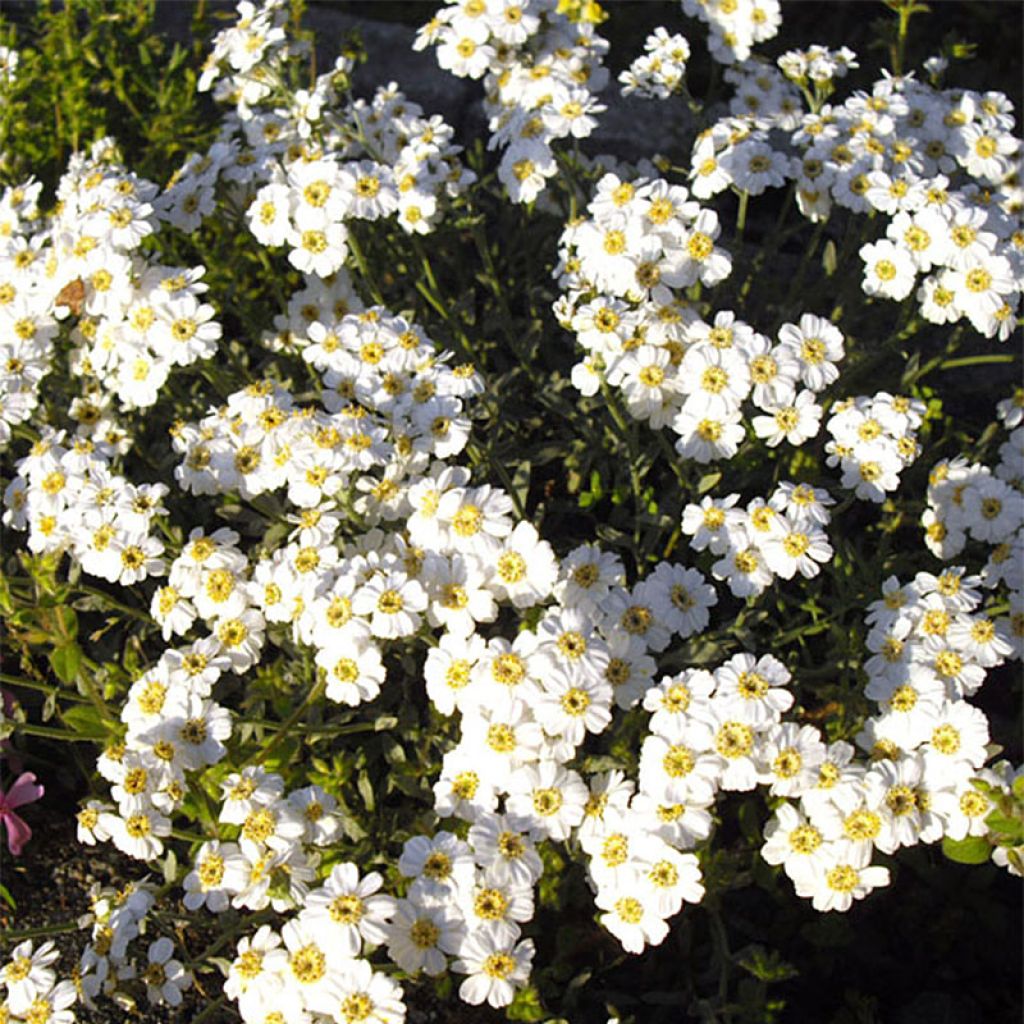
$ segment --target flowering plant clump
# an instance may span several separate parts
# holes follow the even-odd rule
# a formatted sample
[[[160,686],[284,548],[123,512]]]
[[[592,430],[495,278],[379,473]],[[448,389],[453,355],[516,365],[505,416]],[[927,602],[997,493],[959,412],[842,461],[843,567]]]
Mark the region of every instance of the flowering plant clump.
[[[33,813],[53,806],[47,770],[74,752],[77,843],[130,866],[125,886],[92,885],[78,919],[19,929],[20,892],[0,886],[15,919],[0,975],[2,1020],[70,1024],[76,1009],[260,1024],[417,1020],[463,1003],[518,1020],[666,1020],[683,1005],[707,1020],[774,1020],[788,998],[803,1015],[806,991],[767,992],[801,971],[767,943],[774,918],[824,952],[850,940],[827,923],[888,913],[920,882],[973,864],[991,887],[1024,873],[1024,768],[1014,721],[1024,643],[1024,390],[1006,391],[1024,272],[1019,143],[1007,94],[942,85],[946,55],[904,72],[913,2],[892,0],[891,67],[864,73],[852,47],[765,50],[785,21],[776,0],[685,1],[615,65],[615,6],[539,0],[450,0],[410,40],[483,98],[486,137],[465,137],[393,80],[359,96],[361,52],[353,39],[327,65],[298,3],[241,0],[229,23],[175,54],[145,93],[169,123],[188,125],[189,148],[127,145],[107,123],[48,160],[16,134],[0,156],[0,438],[5,536],[0,604],[5,623],[0,808],[10,854],[31,863]],[[0,46],[0,92],[13,112],[29,110],[51,32],[76,26],[71,9]],[[621,97],[682,126],[660,153],[630,139],[627,158],[602,151],[593,133]],[[70,961],[48,940],[64,932],[80,937]]]

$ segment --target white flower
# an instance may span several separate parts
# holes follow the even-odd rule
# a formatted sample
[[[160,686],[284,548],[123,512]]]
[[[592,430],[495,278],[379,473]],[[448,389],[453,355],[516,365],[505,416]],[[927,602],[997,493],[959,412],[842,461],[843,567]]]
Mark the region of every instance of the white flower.
[[[814,876],[828,869],[830,852],[826,838],[818,827],[809,821],[790,803],[783,801],[765,827],[765,842],[760,854],[766,862],[773,865],[782,865],[786,875],[795,882],[806,885],[812,884]]]
[[[831,560],[833,551],[823,530],[812,524],[792,521],[787,514],[781,523],[779,532],[772,534],[761,543],[760,548],[769,569],[784,579],[791,579],[797,571],[805,578],[813,578],[820,570],[820,564]]]
[[[158,1005],[166,1003],[174,1007],[179,1006],[183,1000],[182,992],[192,984],[192,975],[185,970],[180,962],[171,958],[174,951],[173,943],[169,938],[163,937],[150,944],[148,951],[148,965],[142,974],[142,979],[146,986],[146,995],[151,1004]]]
[[[827,856],[808,879],[802,879],[797,884],[797,891],[799,895],[811,898],[815,909],[823,912],[832,910],[847,911],[855,899],[862,899],[875,888],[890,884],[890,875],[886,867],[870,865],[871,847],[867,844],[842,841],[829,846]]]
[[[882,296],[898,301],[907,297],[913,289],[915,281],[915,269],[914,262],[907,250],[898,247],[891,241],[884,239],[878,242],[866,244],[858,251],[865,264],[865,274],[862,284],[864,292],[871,296]]]
[[[605,911],[600,917],[601,924],[616,937],[627,952],[640,954],[646,945],[659,945],[668,934],[669,928],[663,917],[658,913],[656,897],[640,890],[637,879],[633,879],[633,884],[627,883],[620,887],[599,891],[595,901],[599,908]]]
[[[577,773],[549,761],[543,761],[536,765],[524,765],[517,769],[508,781],[507,813],[513,828],[529,831],[532,838],[566,839],[572,827],[582,822],[584,807],[588,798],[587,788]]]
[[[520,886],[532,886],[541,876],[543,869],[541,860],[528,836],[512,826],[508,818],[503,815],[488,814],[482,816],[471,826],[468,839],[478,863],[490,876],[500,883],[508,882]]]
[[[459,995],[465,1001],[475,1006],[485,1002],[495,1008],[500,1008],[512,1002],[516,991],[528,981],[534,953],[534,942],[528,939],[516,944],[505,941],[490,926],[484,926],[469,935],[460,951],[460,958],[452,965],[454,971],[470,975],[459,987]]]
[[[430,976],[442,974],[448,967],[446,953],[453,954],[458,952],[465,940],[466,931],[463,919],[453,907],[445,904],[425,905],[402,899],[397,902],[395,914],[388,927],[387,951],[392,960],[403,970],[411,974],[421,971]]]
[[[50,966],[61,956],[52,941],[47,941],[34,951],[32,940],[26,940],[15,947],[10,955],[10,959],[0,972],[0,980],[6,985],[8,1003],[15,1014],[23,1014],[37,997],[43,996],[51,990],[56,982],[56,973]]]
[[[773,403],[765,403],[766,411],[772,415],[753,417],[752,424],[756,435],[764,439],[769,447],[776,447],[784,440],[795,446],[799,446],[819,432],[822,409],[816,403],[814,393],[809,390],[801,391],[791,402],[777,405]]]
[[[405,876],[414,880],[410,890],[410,898],[445,902],[472,885],[475,867],[469,846],[451,833],[440,831],[432,839],[425,836],[415,836],[405,842],[398,864],[399,871]]]
[[[780,328],[778,335],[783,350],[796,359],[800,366],[800,378],[807,387],[816,392],[821,391],[838,378],[839,372],[836,365],[844,356],[843,334],[828,320],[811,314],[803,314],[798,325],[787,323]]]
[[[356,614],[369,617],[371,630],[374,636],[387,639],[411,635],[417,631],[421,622],[420,613],[427,609],[428,597],[423,587],[417,580],[409,578],[405,572],[398,569],[378,574],[366,582],[353,596],[352,607]]]
[[[205,842],[197,853],[194,870],[187,875],[183,883],[186,894],[183,901],[188,910],[193,911],[205,904],[215,914],[227,909],[231,898],[244,887],[246,861],[235,843]]]
[[[375,971],[367,960],[355,959],[342,961],[321,986],[312,991],[308,997],[308,1007],[337,1021],[352,1020],[364,1020],[388,1024],[402,1024],[406,1018],[406,1009],[400,984],[381,972]]]
[[[518,523],[503,543],[493,560],[494,573],[489,582],[498,599],[510,601],[515,608],[527,608],[544,600],[550,595],[558,574],[558,564],[550,544],[540,537],[535,526],[527,521]]]
[[[387,922],[396,910],[393,897],[377,893],[384,881],[378,873],[372,872],[360,879],[357,866],[347,862],[334,866],[324,885],[308,894],[301,917],[308,922],[312,933],[326,945],[336,946],[345,956],[356,957],[360,954],[363,941],[374,944],[381,944],[388,935]]]
[[[331,700],[351,706],[374,699],[380,692],[381,685],[385,678],[385,670],[379,649],[369,636],[369,631],[362,627],[346,630],[345,644],[332,643],[331,647],[318,650],[315,663],[325,670],[327,679],[326,696]]]

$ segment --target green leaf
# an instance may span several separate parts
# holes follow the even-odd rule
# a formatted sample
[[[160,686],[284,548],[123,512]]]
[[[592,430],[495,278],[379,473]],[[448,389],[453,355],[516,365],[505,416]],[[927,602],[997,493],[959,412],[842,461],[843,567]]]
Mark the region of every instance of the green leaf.
[[[834,241],[830,240],[825,245],[822,258],[822,265],[826,275],[830,277],[836,272],[837,266],[837,250]]]
[[[61,682],[71,685],[77,678],[80,670],[82,653],[77,643],[73,641],[53,650],[49,655],[50,664],[54,672]]]
[[[177,858],[174,849],[169,849],[164,860],[162,872],[164,880],[167,884],[173,884],[177,875]]]
[[[75,732],[87,737],[101,741],[106,739],[108,735],[108,730],[101,718],[98,709],[91,705],[83,704],[68,709],[62,712],[62,718],[65,724]]]
[[[510,1020],[529,1021],[539,1021],[545,1018],[546,1014],[541,1004],[540,995],[537,989],[531,985],[519,991],[506,1011],[506,1018]]]
[[[0,898],[10,906],[12,910],[16,910],[17,908],[16,902],[6,886],[0,883]]]
[[[360,771],[357,780],[357,789],[367,810],[372,812],[375,807],[374,787],[369,777],[365,771]]]
[[[991,846],[987,840],[982,837],[970,837],[958,841],[945,837],[942,842],[942,849],[945,856],[954,862],[966,864],[981,864],[987,862],[991,853]]]
[[[1024,822],[995,811],[986,816],[985,822],[991,832],[1000,834],[996,837],[1000,840],[1008,838],[1016,842],[1024,838]]]
[[[702,476],[698,483],[698,495],[703,495],[715,487],[722,478],[722,472],[715,472]]]

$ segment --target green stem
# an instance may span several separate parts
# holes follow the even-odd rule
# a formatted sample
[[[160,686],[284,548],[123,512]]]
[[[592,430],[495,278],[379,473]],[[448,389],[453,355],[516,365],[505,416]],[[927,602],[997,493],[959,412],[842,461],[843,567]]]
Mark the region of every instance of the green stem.
[[[273,917],[274,913],[270,908],[244,917],[234,927],[223,934],[199,953],[196,957],[192,958],[190,966],[197,966],[205,964],[207,960],[244,931],[253,930]]]
[[[93,735],[85,735],[59,728],[28,723],[15,723],[14,733],[20,733],[69,742],[86,742],[96,744],[102,744],[106,738]]]
[[[16,930],[5,930],[0,937],[0,942],[15,944],[27,939],[77,932],[80,928],[76,921]]]
[[[273,750],[285,739],[308,709],[322,693],[326,685],[326,676],[317,679],[304,700],[282,724],[279,730],[267,745],[260,751],[255,759],[257,763],[265,762]]]
[[[119,601],[104,590],[80,583],[75,588],[84,594],[100,599],[112,608],[153,626],[153,620],[149,614]]]
[[[350,231],[348,237],[348,243],[361,275],[374,301],[378,304],[385,307],[386,303],[375,276],[370,270],[361,247],[354,231]]]
[[[467,447],[467,451],[478,456],[482,461],[486,461],[488,467],[496,473],[510,497],[520,519],[527,519],[525,508],[503,463],[499,460],[494,459],[490,451],[486,453],[480,453],[476,445],[471,442]]]
[[[222,1009],[227,1001],[227,995],[222,995],[217,999],[210,1003],[196,1016],[192,1020],[192,1024],[198,1024],[212,1017],[213,1014]]]
[[[292,726],[292,732],[306,736],[344,736],[376,731],[376,725],[372,722],[358,722],[349,724],[333,726]],[[245,719],[246,723],[279,731],[282,727],[282,723],[265,720],[253,720]]]
[[[745,229],[749,196],[749,192],[743,189],[739,195],[739,202],[737,216],[737,223],[736,242],[742,241]]]
[[[30,689],[50,695],[56,694],[67,700],[76,703],[89,703],[89,699],[77,693],[69,692],[61,687],[21,677],[0,673],[0,681],[12,685]]]
[[[170,831],[170,836],[191,843],[204,843],[209,841],[210,837],[208,836],[179,829],[173,828]]]
[[[792,281],[782,308],[789,309],[792,305],[793,299],[798,294],[803,282],[807,268],[820,242],[825,230],[826,221],[822,220],[818,222],[811,239],[804,252]]]
[[[903,66],[910,18],[913,12],[913,0],[903,0],[898,12],[899,22],[896,46],[893,56],[893,72],[897,75],[901,75]]]
[[[941,362],[938,368],[945,370],[976,365],[1012,363],[1016,357],[1010,354],[992,354],[958,358]]]

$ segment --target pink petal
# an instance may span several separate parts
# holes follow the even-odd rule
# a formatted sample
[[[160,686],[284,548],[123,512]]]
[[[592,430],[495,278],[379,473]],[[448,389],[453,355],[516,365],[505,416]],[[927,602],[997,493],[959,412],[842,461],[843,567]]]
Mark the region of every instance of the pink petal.
[[[25,772],[13,783],[3,801],[8,808],[15,808],[39,799],[45,794],[45,788],[36,782],[36,776],[31,772]]]
[[[32,832],[29,826],[16,814],[11,811],[0,812],[0,820],[6,824],[7,830],[7,839],[8,847],[12,855],[19,856],[23,847],[31,838]]]

